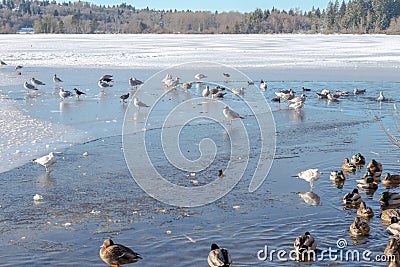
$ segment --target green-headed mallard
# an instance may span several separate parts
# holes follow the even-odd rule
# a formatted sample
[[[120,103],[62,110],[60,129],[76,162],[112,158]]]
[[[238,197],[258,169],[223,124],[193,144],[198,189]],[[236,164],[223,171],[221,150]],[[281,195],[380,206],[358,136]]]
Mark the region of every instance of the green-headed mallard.
[[[370,231],[370,229],[369,225],[360,218],[358,217],[356,217],[353,222],[350,226],[350,234],[353,236],[364,236],[369,235]]]
[[[391,223],[386,229],[389,235],[396,238],[400,238],[400,223],[397,217],[392,217],[391,219]]]
[[[355,164],[351,163],[348,158],[345,158],[342,165],[342,169],[343,171],[348,173],[353,172],[355,172],[357,168]]]
[[[400,212],[398,210],[391,208],[392,209],[387,209],[383,210],[381,214],[380,215],[383,224],[390,224],[391,222],[391,218],[396,217],[400,220]]]
[[[373,159],[367,166],[367,167],[370,171],[373,177],[377,176],[380,177],[383,170],[382,164]]]
[[[102,260],[108,264],[113,265],[119,266],[125,264],[133,263],[138,261],[142,259],[140,256],[129,248],[119,244],[114,244],[114,242],[110,239],[105,239],[99,253]]]
[[[387,192],[383,192],[379,200],[380,200],[380,204],[382,207],[393,206],[400,206],[400,194],[386,191]]]
[[[362,199],[358,192],[358,189],[355,189],[351,192],[353,193],[347,193],[343,198],[343,203],[346,205],[353,206],[357,206],[361,203]]]
[[[209,253],[208,258],[207,260],[210,267],[230,267],[232,264],[232,260],[230,255],[227,249],[223,248],[218,248],[220,247],[216,244],[214,242],[211,246],[211,250]]]
[[[343,175],[343,171],[332,171],[330,174],[330,180],[332,180],[336,182],[341,182],[346,180],[346,178],[344,174]]]
[[[357,215],[361,217],[372,217],[374,214],[373,210],[371,210],[373,209],[367,206],[366,205],[364,201],[361,201],[360,206],[357,210]]]
[[[357,187],[362,190],[376,190],[378,187],[378,183],[374,181],[374,178],[370,177],[367,178],[362,180],[365,180],[365,183],[358,183]],[[358,179],[357,182],[359,181]]]
[[[386,175],[384,179],[383,178],[382,183],[386,186],[394,185],[398,185],[400,182],[400,175],[391,175],[390,173],[386,173]]]
[[[355,164],[356,165],[365,165],[366,161],[364,156],[359,153],[358,153],[354,155],[353,155],[351,159],[351,163]]]
[[[307,254],[313,253],[316,249],[317,244],[315,240],[308,231],[303,235],[301,235],[296,238],[294,244],[294,248],[298,260],[307,260],[309,255]]]

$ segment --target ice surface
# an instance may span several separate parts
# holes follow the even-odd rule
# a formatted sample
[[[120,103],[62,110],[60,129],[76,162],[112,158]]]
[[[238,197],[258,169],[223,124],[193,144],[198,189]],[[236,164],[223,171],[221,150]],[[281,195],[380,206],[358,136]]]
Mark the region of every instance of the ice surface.
[[[243,68],[248,67],[273,69],[278,68],[306,68],[317,69],[322,67],[329,68],[348,68],[371,67],[399,68],[400,56],[400,36],[370,35],[157,35],[150,34],[146,35],[0,35],[0,58],[11,65],[37,66],[44,67],[90,67],[105,68],[109,67],[132,68],[163,68],[170,67],[176,64],[194,61],[216,61],[235,67]]]

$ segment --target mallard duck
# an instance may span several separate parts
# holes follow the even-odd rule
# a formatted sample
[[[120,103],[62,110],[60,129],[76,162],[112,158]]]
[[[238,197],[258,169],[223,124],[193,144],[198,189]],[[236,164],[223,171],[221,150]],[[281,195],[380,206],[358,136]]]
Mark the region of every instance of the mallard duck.
[[[367,206],[366,205],[364,201],[361,201],[360,206],[357,210],[357,215],[363,217],[373,217],[374,213],[372,209],[373,208],[371,208]]]
[[[102,246],[101,246],[99,255],[102,260],[108,264],[113,265],[119,266],[123,264],[127,264],[136,262],[142,259],[140,256],[129,248],[119,244],[114,244],[114,242],[110,239],[105,239]]]
[[[389,235],[394,237],[396,238],[400,238],[400,223],[397,217],[392,217],[391,219],[391,223],[386,229]]]
[[[382,164],[373,159],[367,166],[367,168],[371,173],[373,177],[378,176],[380,177],[383,170]]]
[[[362,199],[358,192],[358,189],[356,188],[351,192],[353,193],[347,193],[343,198],[343,203],[346,205],[357,206],[361,203]]]
[[[393,206],[400,206],[400,194],[386,191],[387,192],[383,192],[379,200],[382,207]]]
[[[375,180],[371,177],[369,177],[365,179],[362,179],[366,182],[364,183],[358,183],[357,187],[360,189],[365,190],[376,190],[378,187],[378,183],[374,181]],[[359,181],[358,179],[357,182]]]
[[[399,266],[400,258],[400,246],[399,239],[395,238],[390,238],[390,240],[384,251],[384,255],[387,257],[388,267],[390,266],[395,267]]]
[[[309,232],[307,232],[303,235],[301,235],[296,238],[294,244],[294,249],[296,253],[298,259],[302,259],[304,260],[308,253],[308,252],[317,250],[316,249],[317,244],[316,242]]]
[[[348,158],[345,158],[343,163],[342,166],[342,170],[345,172],[355,172],[357,168],[355,164],[351,163]]]
[[[365,182],[366,178],[371,177],[375,180],[373,181],[380,182],[380,177],[381,173],[379,172],[380,173],[375,173],[375,174],[371,172],[369,168],[367,168],[367,169],[362,179],[363,180],[357,180],[358,183],[367,183]]]
[[[359,153],[358,153],[354,155],[353,155],[351,159],[351,163],[355,164],[356,165],[365,165],[366,161],[364,156]]]
[[[386,175],[384,179],[382,181],[383,184],[386,185],[393,185],[393,184],[395,185],[400,183],[400,175],[391,175],[390,173],[386,173]]]
[[[216,244],[214,242],[211,246],[211,251],[209,252],[208,259],[208,263],[210,267],[230,267],[232,264],[232,260],[230,255],[227,249],[223,248],[218,248],[220,247]]]
[[[305,180],[310,183],[311,190],[312,188],[313,190],[313,185],[314,181],[318,180],[320,178],[321,174],[322,173],[318,170],[320,169],[309,169],[304,171],[303,171],[297,174],[297,177]]]
[[[346,178],[344,174],[343,175],[343,171],[332,171],[330,174],[330,180],[336,181],[337,182],[341,182],[346,180]]]
[[[350,226],[350,234],[354,236],[364,236],[369,235],[370,231],[370,229],[369,225],[360,218],[358,217],[356,217],[353,222]]]
[[[390,208],[392,209],[389,209],[383,210],[381,214],[380,215],[383,224],[390,224],[391,220],[393,217],[397,217],[400,221],[400,212],[398,210],[394,209]]]

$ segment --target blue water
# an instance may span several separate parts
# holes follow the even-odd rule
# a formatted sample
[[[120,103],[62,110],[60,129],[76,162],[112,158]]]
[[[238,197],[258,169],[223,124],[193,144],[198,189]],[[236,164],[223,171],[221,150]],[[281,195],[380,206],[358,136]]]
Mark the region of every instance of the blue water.
[[[358,241],[349,236],[349,227],[356,214],[356,210],[344,210],[341,201],[344,194],[352,190],[366,169],[350,174],[341,190],[328,179],[330,171],[340,169],[343,159],[359,152],[365,155],[368,161],[373,158],[383,163],[384,172],[398,173],[398,149],[390,143],[380,126],[394,130],[393,103],[398,103],[397,94],[399,83],[370,81],[362,82],[319,81],[311,82],[270,81],[265,97],[269,101],[279,89],[293,88],[299,95],[302,87],[311,88],[304,109],[298,112],[288,109],[286,103],[270,103],[277,129],[276,152],[271,170],[266,180],[256,192],[250,194],[247,189],[258,158],[258,142],[252,142],[249,163],[244,176],[231,192],[215,202],[196,208],[178,208],[155,200],[142,191],[130,175],[123,155],[121,137],[124,116],[128,105],[120,103],[119,96],[131,91],[126,80],[132,75],[145,80],[155,72],[150,70],[57,69],[56,74],[65,80],[64,88],[70,90],[75,86],[88,94],[80,100],[72,99],[61,102],[50,81],[55,69],[27,70],[26,77],[33,76],[48,83],[38,96],[25,100],[26,93],[21,84],[0,89],[2,94],[13,100],[13,105],[33,118],[69,126],[71,132],[78,131],[84,133],[72,142],[48,148],[58,152],[58,161],[53,167],[53,172],[46,174],[42,167],[28,162],[0,175],[1,194],[0,199],[0,262],[2,266],[37,266],[47,264],[58,266],[74,266],[81,264],[92,266],[106,266],[97,255],[104,238],[110,237],[116,242],[129,246],[144,258],[134,266],[205,266],[210,244],[214,241],[230,250],[235,266],[292,266],[298,263],[262,261],[257,259],[257,252],[267,245],[269,249],[291,251],[295,237],[309,230],[315,237],[320,249],[336,248],[337,238],[344,238],[348,244],[346,249],[371,250],[374,256],[382,254],[389,240],[379,216],[379,196],[385,190],[382,186],[371,196],[360,193],[367,204],[373,208],[375,215],[370,221],[371,235]],[[198,157],[197,142],[212,132],[219,147],[215,164],[195,178],[202,184],[217,178],[217,171],[225,166],[228,160],[226,154],[230,147],[224,141],[224,129],[217,124],[195,124],[185,127],[181,137],[182,151],[193,158]],[[309,206],[296,193],[310,191],[309,183],[291,176],[307,168],[319,168],[324,174],[316,183],[314,192],[321,197],[321,205]],[[174,183],[191,186],[185,173],[171,167],[163,157],[157,158],[160,142],[154,139],[153,151],[157,167]],[[352,91],[355,87],[368,89],[365,95],[343,97],[338,104],[316,99],[315,93],[323,89]],[[303,264],[317,266],[343,265],[348,266],[385,266],[385,263],[344,261],[333,262],[326,258],[320,262]],[[104,73],[113,73],[115,78],[114,88],[101,95],[95,82]],[[250,140],[258,139],[255,121],[250,116],[245,120]],[[194,88],[186,92],[179,88],[175,94],[183,99],[200,92]],[[381,90],[393,100],[389,103],[378,103],[374,100]],[[235,87],[246,86],[246,81],[225,81],[221,79],[220,83]],[[34,204],[33,197],[37,193],[43,195],[45,201]],[[149,134],[150,139],[159,136],[160,129],[156,127]],[[256,80],[258,71],[245,73]],[[143,118],[146,111],[139,111],[137,121]],[[236,101],[233,96],[227,96],[226,101]],[[246,109],[237,108],[239,113],[245,113]],[[250,87],[244,98],[254,90]],[[88,152],[88,157],[82,157],[83,152]]]

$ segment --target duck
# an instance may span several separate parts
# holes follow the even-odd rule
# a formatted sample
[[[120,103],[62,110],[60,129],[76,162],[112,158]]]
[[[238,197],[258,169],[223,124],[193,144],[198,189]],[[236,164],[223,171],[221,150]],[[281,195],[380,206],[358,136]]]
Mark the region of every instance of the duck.
[[[400,194],[386,191],[387,192],[383,192],[379,200],[380,202],[381,207],[394,206],[400,206]]]
[[[118,244],[114,244],[114,242],[110,239],[105,239],[102,246],[101,245],[99,254],[101,259],[106,263],[110,265],[115,265],[119,267],[121,265],[125,264],[134,263],[142,259],[139,254],[138,254],[129,248],[125,246]]]
[[[366,163],[365,157],[362,155],[360,154],[362,153],[358,153],[354,155],[353,155],[351,159],[351,163],[355,164],[356,165],[365,165]]]
[[[228,250],[224,248],[220,248],[217,244],[213,243],[211,246],[211,249],[209,253],[207,261],[208,261],[208,265],[211,267],[228,267],[232,266],[232,259],[230,255]]]
[[[313,190],[313,185],[314,181],[318,180],[321,176],[321,172],[317,168],[315,169],[309,169],[301,172],[297,174],[297,177],[305,180],[310,183],[311,190],[312,188]]]
[[[314,237],[311,236],[310,232],[305,232],[305,234],[303,235],[298,236],[295,240],[294,245],[294,249],[298,259],[299,259],[301,255],[302,258],[300,259],[304,259],[304,257],[308,254],[310,254],[308,252],[312,251],[314,252],[316,250],[317,244],[314,238]]]
[[[390,224],[393,217],[397,217],[400,221],[400,213],[397,209],[389,208],[391,209],[387,209],[383,210],[381,214],[380,215],[381,219],[383,224]]]
[[[399,266],[400,262],[400,244],[399,239],[395,238],[390,238],[390,240],[386,247],[384,251],[384,255],[386,256],[387,260],[388,267],[395,267]]]
[[[353,222],[350,226],[350,234],[353,236],[365,236],[369,235],[370,231],[370,228],[368,224],[359,217],[356,217]]]
[[[400,238],[400,223],[398,218],[396,217],[392,217],[391,220],[390,224],[386,229],[389,235],[396,238]]]
[[[374,212],[373,212],[372,208],[371,208],[367,206],[366,205],[364,201],[361,201],[360,206],[357,210],[357,216],[364,217],[372,217],[374,216]]]
[[[380,174],[375,175],[371,172],[369,168],[368,167],[364,175],[363,176],[362,180],[357,180],[358,183],[366,183],[365,181],[368,177],[372,177],[376,182],[380,182]]]
[[[398,185],[400,182],[400,175],[391,175],[390,173],[386,173],[385,177],[382,181],[382,182],[385,186],[387,185],[391,186],[389,185]]]
[[[361,202],[362,200],[361,196],[360,196],[357,188],[353,189],[352,193],[347,193],[343,198],[343,203],[346,205],[354,206],[358,206]]]
[[[373,176],[375,176],[380,177],[383,170],[382,164],[381,163],[376,161],[377,160],[372,159],[372,161],[367,165],[367,169],[369,169]]]
[[[345,158],[343,163],[342,166],[342,170],[345,172],[349,172],[347,173],[354,172],[355,172],[357,167],[356,166],[356,165],[350,162],[348,158]]]
[[[358,183],[357,187],[360,189],[365,190],[374,190],[378,189],[378,183],[371,177],[369,177],[365,179],[366,180],[362,179],[366,182],[364,183]],[[358,179],[357,181],[359,181]]]
[[[341,182],[346,180],[346,178],[344,174],[343,175],[343,171],[332,171],[330,174],[330,180],[336,181],[337,182]]]

